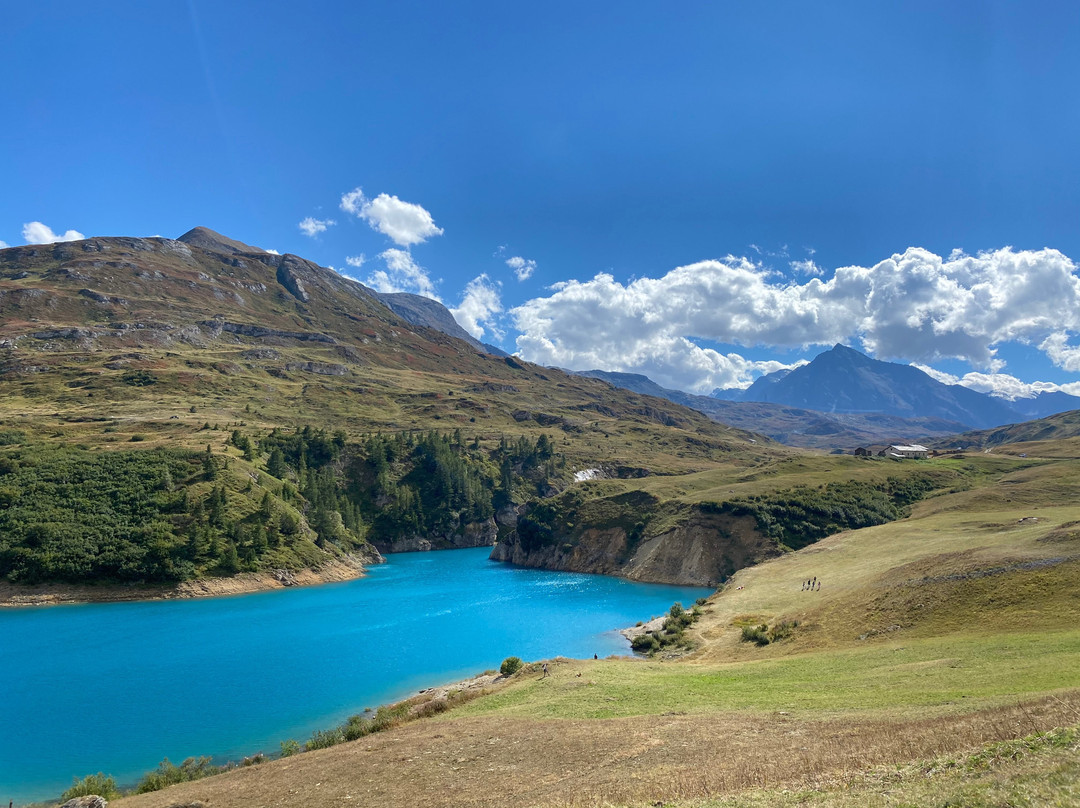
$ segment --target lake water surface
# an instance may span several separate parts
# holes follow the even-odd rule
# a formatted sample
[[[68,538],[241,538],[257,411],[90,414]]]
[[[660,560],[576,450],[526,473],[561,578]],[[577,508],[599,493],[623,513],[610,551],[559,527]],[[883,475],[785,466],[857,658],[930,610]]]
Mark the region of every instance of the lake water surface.
[[[614,630],[662,613],[676,600],[688,605],[711,590],[636,583],[610,577],[525,569],[488,561],[488,548],[393,555],[358,581],[224,598],[62,606],[0,611],[0,802],[56,798],[78,776],[101,771],[129,785],[166,757],[177,763],[186,757],[206,755],[234,760],[259,751],[275,753],[283,739],[306,740],[314,730],[327,728],[362,710],[495,667],[509,654],[530,660],[556,656],[585,657],[629,653],[629,644]]]

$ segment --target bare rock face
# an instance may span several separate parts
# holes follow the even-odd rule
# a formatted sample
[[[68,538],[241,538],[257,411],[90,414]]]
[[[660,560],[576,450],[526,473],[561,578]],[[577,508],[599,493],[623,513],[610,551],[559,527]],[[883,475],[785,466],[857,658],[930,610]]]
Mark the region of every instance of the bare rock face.
[[[424,552],[435,550],[489,547],[495,545],[498,531],[494,517],[483,521],[467,523],[457,532],[424,536],[417,535],[399,538],[389,541],[374,541],[376,548],[381,552]]]
[[[283,257],[282,262],[277,270],[277,281],[295,297],[302,302],[306,303],[311,300],[303,282],[300,278],[297,270],[304,269],[299,259],[288,255]]]
[[[95,795],[88,795],[71,799],[61,805],[60,808],[107,808],[108,802],[103,797]]]

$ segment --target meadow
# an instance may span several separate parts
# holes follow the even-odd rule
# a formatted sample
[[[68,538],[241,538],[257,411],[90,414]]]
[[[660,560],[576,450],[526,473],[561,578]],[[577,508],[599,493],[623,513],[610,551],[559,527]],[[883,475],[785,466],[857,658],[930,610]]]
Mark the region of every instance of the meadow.
[[[535,663],[454,708],[340,745],[118,802],[122,807],[169,806],[198,798],[215,806],[276,804],[286,795],[293,804],[560,805],[672,805],[687,808],[774,805],[1071,805],[1080,789],[1077,731],[1080,720],[1080,470],[1074,460],[1013,457],[1005,453],[932,461],[921,471],[958,462],[971,466],[962,482],[913,504],[906,519],[837,534],[739,572],[705,604],[700,619],[687,630],[696,645],[688,654],[595,660],[552,659],[546,678]],[[833,466],[841,478],[920,466],[813,457],[795,462],[811,466],[738,483],[724,468],[685,479],[675,477],[599,483],[608,487],[679,486],[689,498],[723,485],[789,487],[798,476]],[[766,646],[742,640],[744,626],[795,626]]]

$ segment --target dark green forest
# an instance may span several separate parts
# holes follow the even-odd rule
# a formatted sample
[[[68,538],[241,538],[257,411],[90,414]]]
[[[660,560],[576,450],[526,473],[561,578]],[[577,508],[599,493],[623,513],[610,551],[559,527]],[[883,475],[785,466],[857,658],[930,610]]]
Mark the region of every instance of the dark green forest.
[[[0,578],[19,583],[92,582],[172,583],[193,578],[277,568],[292,569],[315,566],[330,556],[370,549],[370,543],[408,536],[451,535],[471,523],[489,519],[499,507],[540,495],[551,488],[561,469],[548,436],[505,441],[490,451],[462,441],[459,433],[414,433],[372,434],[350,444],[342,432],[331,433],[308,426],[256,436],[233,430],[230,440],[243,459],[216,453],[158,449],[101,451],[36,443],[21,444],[22,434],[0,441]]]

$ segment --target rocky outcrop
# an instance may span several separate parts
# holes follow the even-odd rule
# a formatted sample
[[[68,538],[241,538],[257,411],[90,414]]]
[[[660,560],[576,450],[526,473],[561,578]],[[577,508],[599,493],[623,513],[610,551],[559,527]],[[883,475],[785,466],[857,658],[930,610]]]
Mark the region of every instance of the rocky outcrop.
[[[682,523],[657,535],[632,538],[624,526],[588,527],[580,528],[571,536],[554,536],[539,545],[523,541],[516,528],[508,532],[492,551],[490,559],[535,568],[613,575],[638,581],[684,585],[717,586],[740,569],[781,553],[777,544],[759,533],[752,518],[705,512],[693,506]]]
[[[300,371],[319,375],[332,376],[342,376],[347,375],[349,371],[347,367],[343,365],[332,363],[313,362],[309,361],[300,363],[287,363],[285,367],[287,371],[291,372]]]
[[[303,262],[294,256],[286,254],[277,269],[277,281],[295,297],[302,302],[306,303],[310,301],[310,297],[305,286],[298,273],[303,267]]]
[[[416,535],[388,540],[371,539],[374,546],[382,553],[413,552],[425,552],[433,550],[478,548],[494,546],[498,530],[494,517],[481,522],[468,523],[458,531],[451,533],[422,536]]]
[[[102,797],[97,795],[88,795],[71,799],[62,804],[59,808],[107,808],[109,802]]]
[[[235,323],[222,320],[203,321],[200,326],[210,331],[212,336],[217,336],[223,332],[260,339],[271,338],[288,339],[302,341],[311,341],[330,344],[337,344],[337,340],[329,335],[315,332],[302,332],[273,329],[249,324]]]

